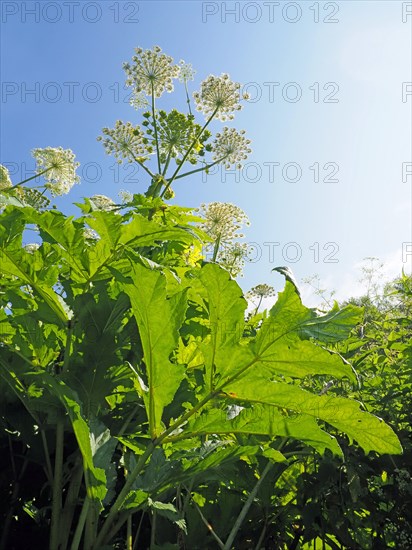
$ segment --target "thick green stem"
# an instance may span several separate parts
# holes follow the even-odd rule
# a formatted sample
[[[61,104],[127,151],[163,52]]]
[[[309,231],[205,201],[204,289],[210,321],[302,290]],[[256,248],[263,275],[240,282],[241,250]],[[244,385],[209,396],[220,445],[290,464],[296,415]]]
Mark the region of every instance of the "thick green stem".
[[[85,532],[83,550],[91,550],[93,547],[96,539],[97,533],[98,516],[99,516],[95,501],[91,501],[88,509],[88,513],[86,519]]]
[[[167,169],[169,165],[171,158],[171,150],[170,150],[167,157],[162,173],[162,176],[165,177]]]
[[[150,550],[153,550],[155,546],[156,530],[156,510],[153,510],[152,515],[151,535],[150,546]]]
[[[264,479],[270,470],[273,466],[273,463],[269,462],[264,469],[261,476],[255,485],[250,493],[248,498],[245,503],[230,533],[222,550],[231,550],[233,542],[255,498]]]
[[[151,85],[152,97],[152,112],[153,124],[155,139],[156,149],[158,168],[158,172],[160,175],[161,171],[161,165],[160,158],[159,143],[158,139],[157,126],[155,110],[155,101],[154,88],[154,84],[152,81]]]
[[[133,550],[132,528],[132,515],[130,515],[127,520],[127,525],[126,544],[126,549],[129,550]]]
[[[74,470],[71,475],[71,479],[64,506],[60,525],[61,535],[60,550],[66,550],[68,544],[74,513],[78,504],[78,498],[83,476],[83,468],[80,456],[79,459],[74,467]]]
[[[58,550],[60,537],[60,520],[62,504],[62,490],[64,438],[64,417],[58,419],[56,427],[56,440],[55,463],[53,480],[52,501],[51,531],[50,536],[50,550]]]
[[[221,235],[219,235],[215,242],[214,249],[213,253],[212,262],[216,262],[216,259],[219,251],[221,240]]]
[[[85,524],[89,509],[90,501],[86,495],[83,505],[76,529],[70,549],[71,550],[78,550],[82,536]]]
[[[178,174],[187,158],[199,139],[202,134],[214,117],[218,110],[218,108],[216,108],[205,124],[199,132],[195,137],[193,141],[183,157],[181,163],[177,167],[171,178],[170,178],[161,195],[161,199],[167,190]]]

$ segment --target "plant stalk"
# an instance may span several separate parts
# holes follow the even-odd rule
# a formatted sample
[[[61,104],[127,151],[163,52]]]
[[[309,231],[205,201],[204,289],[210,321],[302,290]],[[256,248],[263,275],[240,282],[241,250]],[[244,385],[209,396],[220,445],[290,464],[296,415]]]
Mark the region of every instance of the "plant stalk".
[[[161,168],[160,155],[157,128],[155,109],[155,101],[154,88],[154,84],[155,83],[151,82],[152,100],[152,114],[154,131],[156,147],[156,151],[158,168],[158,173],[161,174]]]
[[[268,462],[262,473],[262,474],[250,493],[248,498],[245,503],[229,535],[223,548],[223,550],[231,550],[233,542],[251,506],[253,501],[258,493],[260,487],[266,476],[273,466],[274,463]]]
[[[214,117],[218,110],[218,108],[216,108],[205,124],[199,132],[195,137],[193,141],[183,157],[181,163],[177,167],[175,171],[165,187],[160,197],[162,198],[169,187],[176,177],[190,153],[198,141],[198,140],[202,134]]]
[[[62,417],[58,419],[56,427],[56,440],[55,463],[53,480],[52,501],[51,529],[50,536],[50,550],[59,550],[60,530],[60,520],[62,505],[62,495],[63,463],[64,441],[64,418]]]

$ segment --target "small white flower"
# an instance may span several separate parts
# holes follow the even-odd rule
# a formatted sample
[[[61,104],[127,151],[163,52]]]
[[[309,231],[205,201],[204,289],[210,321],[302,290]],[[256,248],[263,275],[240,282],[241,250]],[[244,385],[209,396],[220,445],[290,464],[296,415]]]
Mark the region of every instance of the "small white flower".
[[[233,128],[224,127],[222,133],[217,133],[216,138],[212,147],[213,155],[213,160],[221,160],[226,169],[230,169],[231,165],[235,164],[239,170],[242,166],[241,161],[246,160],[251,150],[249,146],[250,141],[244,137],[245,132],[243,130],[239,132]]]
[[[123,66],[127,76],[126,84],[135,88],[136,92],[143,92],[149,96],[160,97],[164,91],[173,92],[173,79],[177,78],[179,71],[178,67],[173,64],[173,58],[164,54],[159,46],[154,46],[152,49],[144,50],[140,48],[135,49],[136,54],[132,59],[132,64],[126,63]]]
[[[0,164],[0,191],[4,189],[10,188],[12,185],[8,169],[4,166]]]
[[[46,181],[45,187],[50,190],[53,196],[58,196],[68,193],[74,184],[78,183],[81,179],[76,174],[76,169],[80,164],[76,162],[74,153],[69,149],[47,147],[42,149],[33,149],[32,156],[37,160],[37,171],[40,172],[46,171],[43,175]]]
[[[223,74],[219,77],[211,75],[202,82],[200,92],[195,92],[193,95],[196,105],[197,110],[203,112],[207,117],[214,113],[217,118],[223,121],[234,118],[234,112],[243,108],[240,104],[241,99],[240,88],[241,84],[231,81],[228,74]]]

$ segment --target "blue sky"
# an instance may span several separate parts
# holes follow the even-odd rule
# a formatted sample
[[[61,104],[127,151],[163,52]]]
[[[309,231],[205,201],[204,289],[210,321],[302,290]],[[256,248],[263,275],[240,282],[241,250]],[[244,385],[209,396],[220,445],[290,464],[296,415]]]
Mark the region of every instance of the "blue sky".
[[[29,151],[36,147],[59,146],[72,149],[81,163],[82,183],[57,203],[66,213],[78,213],[72,203],[82,197],[100,193],[116,198],[119,189],[141,192],[148,186],[142,171],[118,168],[96,140],[103,126],[112,127],[117,119],[139,123],[139,115],[127,102],[122,63],[131,59],[134,47],[149,48],[157,44],[172,57],[192,63],[197,72],[192,88],[193,92],[207,75],[227,72],[251,94],[251,100],[229,125],[246,131],[252,142],[252,152],[241,174],[217,172],[206,177],[179,180],[174,187],[178,204],[193,206],[213,201],[234,202],[247,212],[251,221],[245,240],[254,244],[254,261],[245,268],[240,284],[245,290],[261,282],[283,286],[281,277],[270,272],[277,265],[289,265],[298,280],[318,272],[325,287],[336,290],[340,299],[358,292],[359,265],[365,257],[378,256],[385,264],[384,275],[390,277],[412,269],[411,209],[412,205],[411,145],[412,93],[411,58],[412,8],[409,2],[388,1],[294,2],[246,2],[154,1],[124,2],[114,1],[97,2],[2,2],[1,52],[1,162],[9,166],[14,183],[28,176],[35,165]],[[175,92],[161,98],[160,107],[184,109],[183,88],[176,82]],[[315,302],[308,289],[304,292],[307,303]],[[211,129],[218,131],[222,124],[216,121]]]

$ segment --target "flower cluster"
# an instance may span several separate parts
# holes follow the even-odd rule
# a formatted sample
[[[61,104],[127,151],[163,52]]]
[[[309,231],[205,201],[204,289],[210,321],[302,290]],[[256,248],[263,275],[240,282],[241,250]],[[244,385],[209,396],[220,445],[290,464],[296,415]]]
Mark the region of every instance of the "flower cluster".
[[[275,291],[273,287],[269,285],[265,284],[258,284],[249,291],[246,294],[246,298],[251,299],[256,298],[261,299],[269,297],[275,296]]]
[[[95,208],[98,210],[103,210],[107,211],[112,210],[115,206],[115,205],[114,201],[110,198],[104,195],[98,194],[91,196],[90,200]]]
[[[220,161],[224,164],[225,168],[230,169],[231,165],[235,164],[238,169],[242,168],[241,161],[245,160],[251,151],[249,147],[250,141],[244,137],[245,131],[243,130],[239,132],[233,128],[224,127],[222,132],[216,134],[216,138],[212,147],[213,155],[213,160]]]
[[[65,194],[69,192],[74,184],[78,183],[81,179],[76,174],[76,169],[80,164],[76,162],[74,153],[69,149],[47,147],[42,149],[34,149],[31,154],[37,162],[37,171],[42,174],[46,181],[45,187],[51,191],[52,196],[57,196]]]
[[[191,64],[187,63],[185,63],[182,59],[179,63],[178,68],[179,69],[178,76],[180,82],[185,83],[189,81],[194,80],[194,76],[196,73]]]
[[[182,157],[190,147],[196,136],[200,134],[201,130],[201,126],[195,123],[192,116],[183,114],[174,109],[170,113],[160,110],[158,114],[157,129],[161,159],[162,163],[168,162],[169,157],[172,158]],[[206,129],[199,138],[197,146],[193,147],[189,155],[186,160],[194,165],[197,161],[197,157],[204,154],[204,144],[209,138],[211,134]],[[150,113],[145,113],[145,121],[143,125],[153,127],[153,122]],[[154,132],[154,128],[148,127],[146,132],[152,139],[152,146],[155,147]]]
[[[201,205],[201,216],[205,219],[200,228],[213,239],[220,239],[221,244],[228,243],[234,239],[244,237],[244,235],[237,232],[243,224],[250,225],[249,219],[243,210],[237,206],[230,203],[213,202],[206,205],[204,204]]]
[[[114,154],[120,165],[125,160],[131,163],[134,161],[144,162],[152,151],[152,147],[148,144],[148,140],[139,126],[135,126],[129,122],[124,122],[117,120],[113,129],[105,128],[102,131],[105,137],[99,136],[96,140],[102,141],[107,154]]]
[[[242,270],[245,264],[245,260],[248,259],[250,251],[248,243],[239,243],[237,242],[231,245],[225,245],[219,253],[217,260],[220,265],[229,271],[229,272],[232,277],[236,277],[242,274]]]
[[[10,178],[8,169],[4,166],[0,164],[0,191],[8,188],[12,186],[12,183]]]
[[[151,49],[145,50],[141,48],[135,48],[136,55],[132,56],[132,64],[126,63],[123,66],[127,76],[126,84],[134,87],[136,92],[143,92],[147,95],[151,96],[160,97],[164,91],[173,92],[173,79],[178,77],[179,73],[179,67],[173,64],[173,58],[163,53],[159,46],[155,46]]]
[[[241,97],[240,90],[241,84],[231,81],[228,74],[223,74],[219,77],[211,75],[204,80],[201,84],[201,90],[193,94],[197,110],[203,112],[207,117],[213,114],[220,120],[223,121],[234,118],[234,111],[240,110],[242,107],[240,104]]]

